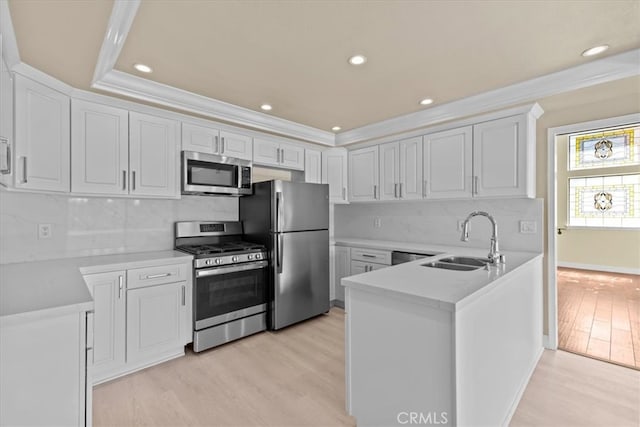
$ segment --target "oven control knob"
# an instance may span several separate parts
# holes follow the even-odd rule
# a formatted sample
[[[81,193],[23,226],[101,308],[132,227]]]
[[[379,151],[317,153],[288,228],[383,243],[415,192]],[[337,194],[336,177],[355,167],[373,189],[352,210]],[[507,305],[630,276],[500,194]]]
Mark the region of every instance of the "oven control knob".
[[[232,262],[238,262],[238,257],[236,256],[234,256],[231,258]]]
[[[252,255],[254,254],[248,254],[247,258],[249,259],[247,260],[252,260],[254,256]]]
[[[220,259],[215,259],[215,264],[221,264],[222,262],[222,260]]]
[[[210,265],[212,261],[210,260],[206,260],[205,263],[205,265]]]
[[[260,259],[262,258],[262,254],[258,253],[256,254],[255,255],[255,259]]]

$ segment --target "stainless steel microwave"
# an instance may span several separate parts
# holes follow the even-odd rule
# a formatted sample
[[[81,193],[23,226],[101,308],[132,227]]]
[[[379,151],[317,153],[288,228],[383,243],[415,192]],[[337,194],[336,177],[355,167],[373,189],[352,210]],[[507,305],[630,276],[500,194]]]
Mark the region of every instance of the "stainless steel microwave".
[[[246,160],[190,151],[182,151],[182,194],[197,194],[201,195],[212,194],[218,194],[238,196],[252,194],[251,181],[252,163]]]

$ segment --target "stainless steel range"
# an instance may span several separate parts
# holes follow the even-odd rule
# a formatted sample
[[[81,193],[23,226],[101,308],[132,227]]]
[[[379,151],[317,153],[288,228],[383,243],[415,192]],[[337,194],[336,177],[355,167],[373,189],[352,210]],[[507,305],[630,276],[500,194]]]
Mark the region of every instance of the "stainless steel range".
[[[267,250],[263,245],[242,241],[242,222],[176,222],[175,227],[175,248],[194,255],[194,299],[193,303],[194,323],[193,349],[197,352],[202,351],[266,329],[268,270]]]

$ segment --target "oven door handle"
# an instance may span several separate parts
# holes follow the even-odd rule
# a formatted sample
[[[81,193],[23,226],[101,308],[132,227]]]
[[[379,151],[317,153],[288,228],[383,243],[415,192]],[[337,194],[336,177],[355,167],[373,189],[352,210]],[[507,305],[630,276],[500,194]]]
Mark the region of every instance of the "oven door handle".
[[[264,268],[268,266],[268,261],[259,261],[259,262],[243,264],[244,265],[237,265],[226,267],[218,267],[207,269],[200,270],[196,270],[195,274],[196,278],[210,276],[219,275],[237,272],[247,271]]]

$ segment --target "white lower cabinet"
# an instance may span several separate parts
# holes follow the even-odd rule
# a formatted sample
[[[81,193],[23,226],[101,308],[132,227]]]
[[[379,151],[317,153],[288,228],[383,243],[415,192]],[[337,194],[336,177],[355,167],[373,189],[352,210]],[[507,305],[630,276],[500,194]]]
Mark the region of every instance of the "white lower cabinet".
[[[114,372],[122,371],[125,366],[125,344],[126,294],[124,286],[124,282],[126,275],[126,271],[116,271],[112,272],[93,274],[84,276],[85,281],[94,300],[94,337],[92,371],[92,378],[95,383],[102,382],[112,376]]]
[[[170,284],[133,289],[127,291],[127,303],[126,358],[128,363],[136,363],[150,359],[165,356],[169,357],[175,354],[176,349],[184,346],[183,329],[187,320],[186,282],[170,283]]]
[[[0,425],[5,426],[31,425],[52,426],[91,426],[91,384],[87,384],[87,317],[90,313],[82,311],[55,315],[44,315],[36,320],[0,321]]]
[[[350,261],[351,263],[350,247],[335,246],[335,274],[334,278],[335,284],[335,300],[344,303],[344,289],[341,283],[341,279],[351,275],[351,270]]]
[[[181,264],[155,265],[147,267],[85,275],[84,279],[94,299],[94,341],[91,374],[94,385],[184,354],[184,345],[191,341],[192,285],[190,262]]]

